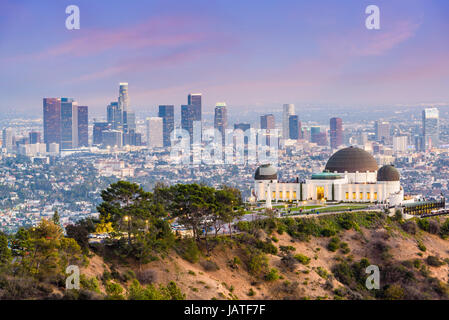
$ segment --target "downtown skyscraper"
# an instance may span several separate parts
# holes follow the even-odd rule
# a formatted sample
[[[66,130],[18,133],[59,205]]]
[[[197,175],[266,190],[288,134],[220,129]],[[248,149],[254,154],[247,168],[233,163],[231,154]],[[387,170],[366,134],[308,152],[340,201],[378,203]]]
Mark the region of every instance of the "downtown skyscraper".
[[[43,98],[43,115],[44,137],[44,142],[47,146],[47,151],[49,151],[49,144],[58,144],[60,150],[67,150],[76,148],[80,146],[88,146],[88,106],[78,106],[78,103],[72,98]]]
[[[343,144],[343,132],[342,119],[340,118],[335,117],[330,119],[330,146],[332,149],[336,149]]]
[[[191,144],[194,139],[193,134],[194,136],[194,126],[197,126],[199,131],[199,138],[201,142],[202,132],[201,134],[202,126],[201,124],[202,120],[202,94],[198,93],[193,95],[192,93],[188,95],[188,105],[181,105],[181,128],[189,132]]]
[[[225,141],[225,130],[226,130],[228,126],[227,111],[226,103],[222,102],[223,103],[217,103],[215,108],[214,121],[214,128],[218,130],[221,134],[222,138],[222,142],[224,145]]]
[[[127,132],[128,128],[128,114],[127,116],[129,106],[128,85],[129,84],[123,82],[119,84],[119,89],[118,108],[121,110],[122,114],[122,120],[123,128],[124,132]]]
[[[167,147],[171,146],[171,134],[174,129],[174,106],[172,105],[161,105],[159,106],[158,117],[159,117],[163,119],[163,147]]]
[[[299,120],[299,117],[296,115],[291,115],[289,116],[288,127],[288,139],[296,140],[300,139],[301,123]]]
[[[61,98],[61,136],[60,149],[65,150],[72,149],[78,147],[78,104],[74,99],[70,98]]]
[[[81,147],[87,147],[89,146],[88,135],[88,107],[86,106],[78,106],[78,146]]]
[[[440,140],[439,131],[440,131],[439,124],[439,110],[436,108],[427,108],[422,111],[423,138],[424,140],[423,146],[425,150],[429,150],[432,148],[438,148],[440,144]]]
[[[290,137],[290,132],[289,134],[290,129],[289,124],[289,118],[291,115],[295,115],[295,106],[292,104],[285,104],[283,105],[282,126],[283,126],[282,130],[282,138],[285,139],[289,139]]]
[[[193,114],[193,121],[202,121],[202,94],[200,93],[190,93],[188,96],[188,106],[189,104],[192,108]]]
[[[113,130],[122,130],[123,126],[122,127],[123,119],[123,113],[121,108],[120,110],[119,103],[117,102],[111,102],[107,107],[107,121],[111,126]]]
[[[270,144],[270,137],[274,135],[273,134],[272,130],[276,129],[275,128],[275,118],[273,114],[268,114],[260,117],[260,128],[264,131],[263,135],[266,136],[266,145],[269,146]],[[261,141],[257,142],[260,143],[260,142]]]
[[[61,144],[61,98],[43,98],[43,120],[44,138],[44,142],[47,146],[47,152],[49,149],[49,144],[54,143]]]

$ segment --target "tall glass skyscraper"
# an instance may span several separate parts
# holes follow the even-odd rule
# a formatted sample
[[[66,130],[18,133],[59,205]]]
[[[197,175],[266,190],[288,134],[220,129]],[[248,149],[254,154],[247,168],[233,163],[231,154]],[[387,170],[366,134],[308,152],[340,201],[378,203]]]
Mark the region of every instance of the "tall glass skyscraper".
[[[166,147],[172,146],[171,145],[170,133],[174,130],[174,106],[172,105],[161,105],[159,106],[158,117],[159,117],[163,119],[163,146]]]
[[[432,148],[438,148],[440,143],[439,130],[439,110],[436,108],[426,108],[422,113],[423,130],[424,146],[426,151]]]
[[[299,129],[300,131],[299,124],[299,117],[296,115],[291,115],[289,116],[288,127],[288,138],[294,140],[298,140],[299,138]]]
[[[282,135],[283,139],[289,139],[289,130],[289,118],[291,115],[295,115],[295,106],[292,104],[284,104],[283,107],[283,121],[282,119],[283,130]]]
[[[336,149],[343,144],[343,134],[342,119],[340,118],[331,118],[330,121],[330,145],[332,149]]]
[[[61,98],[61,138],[60,149],[63,150],[72,149],[78,147],[78,103],[71,98]]]
[[[107,107],[107,122],[112,125],[111,126],[113,130],[122,130],[123,126],[122,128],[123,116],[122,109],[120,109],[119,104],[118,102],[111,102]]]
[[[49,149],[49,144],[54,143],[61,144],[61,99],[57,98],[43,98],[43,115],[44,137],[44,141],[47,145],[47,152]]]
[[[194,106],[190,105],[181,105],[181,128],[189,132],[190,138],[192,143],[193,135],[193,122],[195,118]]]
[[[194,117],[193,121],[201,121],[202,119],[202,94],[200,93],[192,93],[188,95],[188,105],[190,105],[194,107],[192,109],[193,113],[193,117]]]
[[[123,82],[119,84],[119,92],[118,105],[119,109],[123,112],[122,121],[123,126],[123,130],[125,133],[128,132],[128,120],[129,104],[128,87],[128,83]]]
[[[86,106],[78,106],[78,146],[81,147],[87,147],[89,146],[88,137],[88,107]]]
[[[227,110],[226,103],[222,102],[223,103],[217,103],[215,108],[214,123],[214,128],[219,130],[218,131],[221,133],[222,137],[222,142],[224,145],[225,141],[225,129],[226,131],[228,125],[227,114]]]

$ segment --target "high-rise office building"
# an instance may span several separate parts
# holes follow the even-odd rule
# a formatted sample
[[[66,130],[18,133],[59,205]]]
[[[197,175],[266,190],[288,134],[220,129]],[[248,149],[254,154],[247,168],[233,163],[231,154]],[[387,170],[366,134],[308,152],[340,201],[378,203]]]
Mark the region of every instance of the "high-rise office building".
[[[123,82],[119,84],[119,91],[118,106],[122,113],[122,119],[123,131],[124,133],[128,132],[128,112],[130,112],[129,107],[128,83]]]
[[[88,135],[88,107],[86,106],[78,106],[78,146],[81,147],[87,147],[89,146]]]
[[[61,144],[61,99],[57,98],[43,98],[43,117],[44,137],[44,141],[47,145],[47,150],[49,150],[49,144],[54,143]]]
[[[190,105],[182,105],[181,108],[181,125],[182,129],[188,131],[190,138],[190,139],[192,143],[193,135],[193,123],[195,118],[194,111],[194,107]]]
[[[4,128],[2,132],[2,146],[8,150],[12,150],[12,149],[14,145],[14,133],[12,129],[13,128]]]
[[[135,112],[130,110],[128,110],[127,115],[127,128],[128,132],[131,131],[136,131],[136,123]]]
[[[275,129],[275,118],[273,114],[268,114],[260,117],[260,125],[261,129]]]
[[[93,128],[93,140],[92,144],[96,146],[99,146],[103,144],[103,132],[108,130],[112,129],[112,125],[110,123],[106,122],[95,122]]]
[[[194,119],[192,120],[195,121],[202,121],[202,94],[200,93],[190,93],[188,96],[188,105],[189,105],[193,106],[192,110]]]
[[[268,114],[260,117],[260,126],[262,130],[266,131],[263,133],[266,137],[266,145],[269,146],[270,144],[270,137],[273,136],[273,131],[271,131],[275,129],[275,118],[273,114]]]
[[[291,115],[289,116],[288,127],[288,137],[289,139],[298,140],[300,136],[299,135],[299,129],[300,131],[299,124],[299,117],[296,115]]]
[[[425,108],[422,113],[423,132],[424,144],[425,150],[428,150],[432,148],[438,148],[440,144],[439,127],[439,110],[436,108]]]
[[[188,96],[188,103],[191,107],[191,112],[193,119],[192,126],[191,141],[194,142],[194,133],[193,126],[194,126],[199,129],[199,136],[197,137],[201,142],[202,140],[202,94],[200,93],[190,93]]]
[[[167,147],[171,146],[171,133],[174,129],[174,106],[172,105],[160,105],[159,108],[158,117],[162,118],[163,120],[163,147]]]
[[[128,132],[123,134],[123,145],[141,146],[141,135],[140,133],[136,133],[135,130],[131,129]]]
[[[406,136],[396,136],[394,137],[393,138],[393,149],[394,153],[403,153],[407,151],[408,141],[408,137]]]
[[[222,142],[224,145],[225,141],[225,130],[227,129],[228,125],[227,114],[227,110],[226,103],[222,102],[221,103],[217,103],[215,108],[214,123],[214,128],[217,129],[221,133],[222,137]]]
[[[78,103],[71,98],[61,98],[61,142],[60,149],[63,150],[72,149],[78,147]]]
[[[163,147],[164,143],[163,130],[163,118],[159,117],[149,117],[146,119],[147,139],[147,146],[151,148],[156,148]]]
[[[391,135],[390,131],[391,131],[390,123],[385,121],[376,121],[375,124],[375,135],[376,141],[379,141],[384,143],[387,144],[391,143]]]
[[[282,123],[283,127],[282,135],[283,139],[289,139],[290,137],[290,133],[289,118],[291,115],[295,115],[295,108],[294,104],[284,104],[283,107],[283,119]]]
[[[330,146],[332,149],[336,149],[343,144],[343,131],[342,120],[343,119],[334,117],[330,119]]]
[[[323,145],[323,139],[325,138],[327,139],[326,136],[325,132],[323,132],[321,132],[321,128],[318,126],[311,126],[310,129],[310,140],[312,143],[316,143],[319,145]],[[324,133],[324,138],[323,137],[323,133]]]
[[[107,122],[111,124],[112,129],[117,130],[122,130],[123,126],[122,127],[123,119],[123,113],[121,108],[120,110],[119,103],[117,102],[111,102],[107,107]]]
[[[41,143],[41,136],[40,132],[32,131],[33,132],[29,132],[29,142],[30,144],[34,144]]]

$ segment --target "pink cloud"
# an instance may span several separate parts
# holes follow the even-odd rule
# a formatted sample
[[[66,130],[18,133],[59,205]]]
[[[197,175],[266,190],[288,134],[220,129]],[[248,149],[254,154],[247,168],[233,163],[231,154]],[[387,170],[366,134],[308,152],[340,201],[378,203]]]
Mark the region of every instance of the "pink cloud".
[[[344,56],[348,57],[361,56],[376,56],[384,54],[413,37],[419,27],[419,24],[404,20],[404,21],[393,22],[391,27],[378,30],[369,30],[362,28],[348,32],[344,34],[339,34],[321,39],[321,45],[325,53],[331,56]]]
[[[174,16],[175,17],[163,17],[153,18],[143,23],[128,27],[122,28],[117,28],[112,30],[92,29],[83,28],[79,30],[79,35],[72,39],[45,49],[41,51],[14,57],[9,60],[16,62],[25,60],[48,59],[62,56],[67,57],[83,57],[101,54],[110,50],[135,50],[145,48],[172,47],[199,42],[219,36],[211,32],[202,30],[209,30],[204,26],[197,24],[198,19]]]

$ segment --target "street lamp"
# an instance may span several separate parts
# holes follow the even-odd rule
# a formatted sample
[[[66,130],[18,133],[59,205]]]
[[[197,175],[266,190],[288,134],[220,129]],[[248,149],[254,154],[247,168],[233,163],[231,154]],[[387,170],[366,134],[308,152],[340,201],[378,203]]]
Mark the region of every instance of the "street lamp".
[[[128,244],[131,245],[130,231],[131,227],[130,224],[130,220],[131,220],[129,216],[125,215],[124,217],[124,221],[127,222],[128,226]]]

